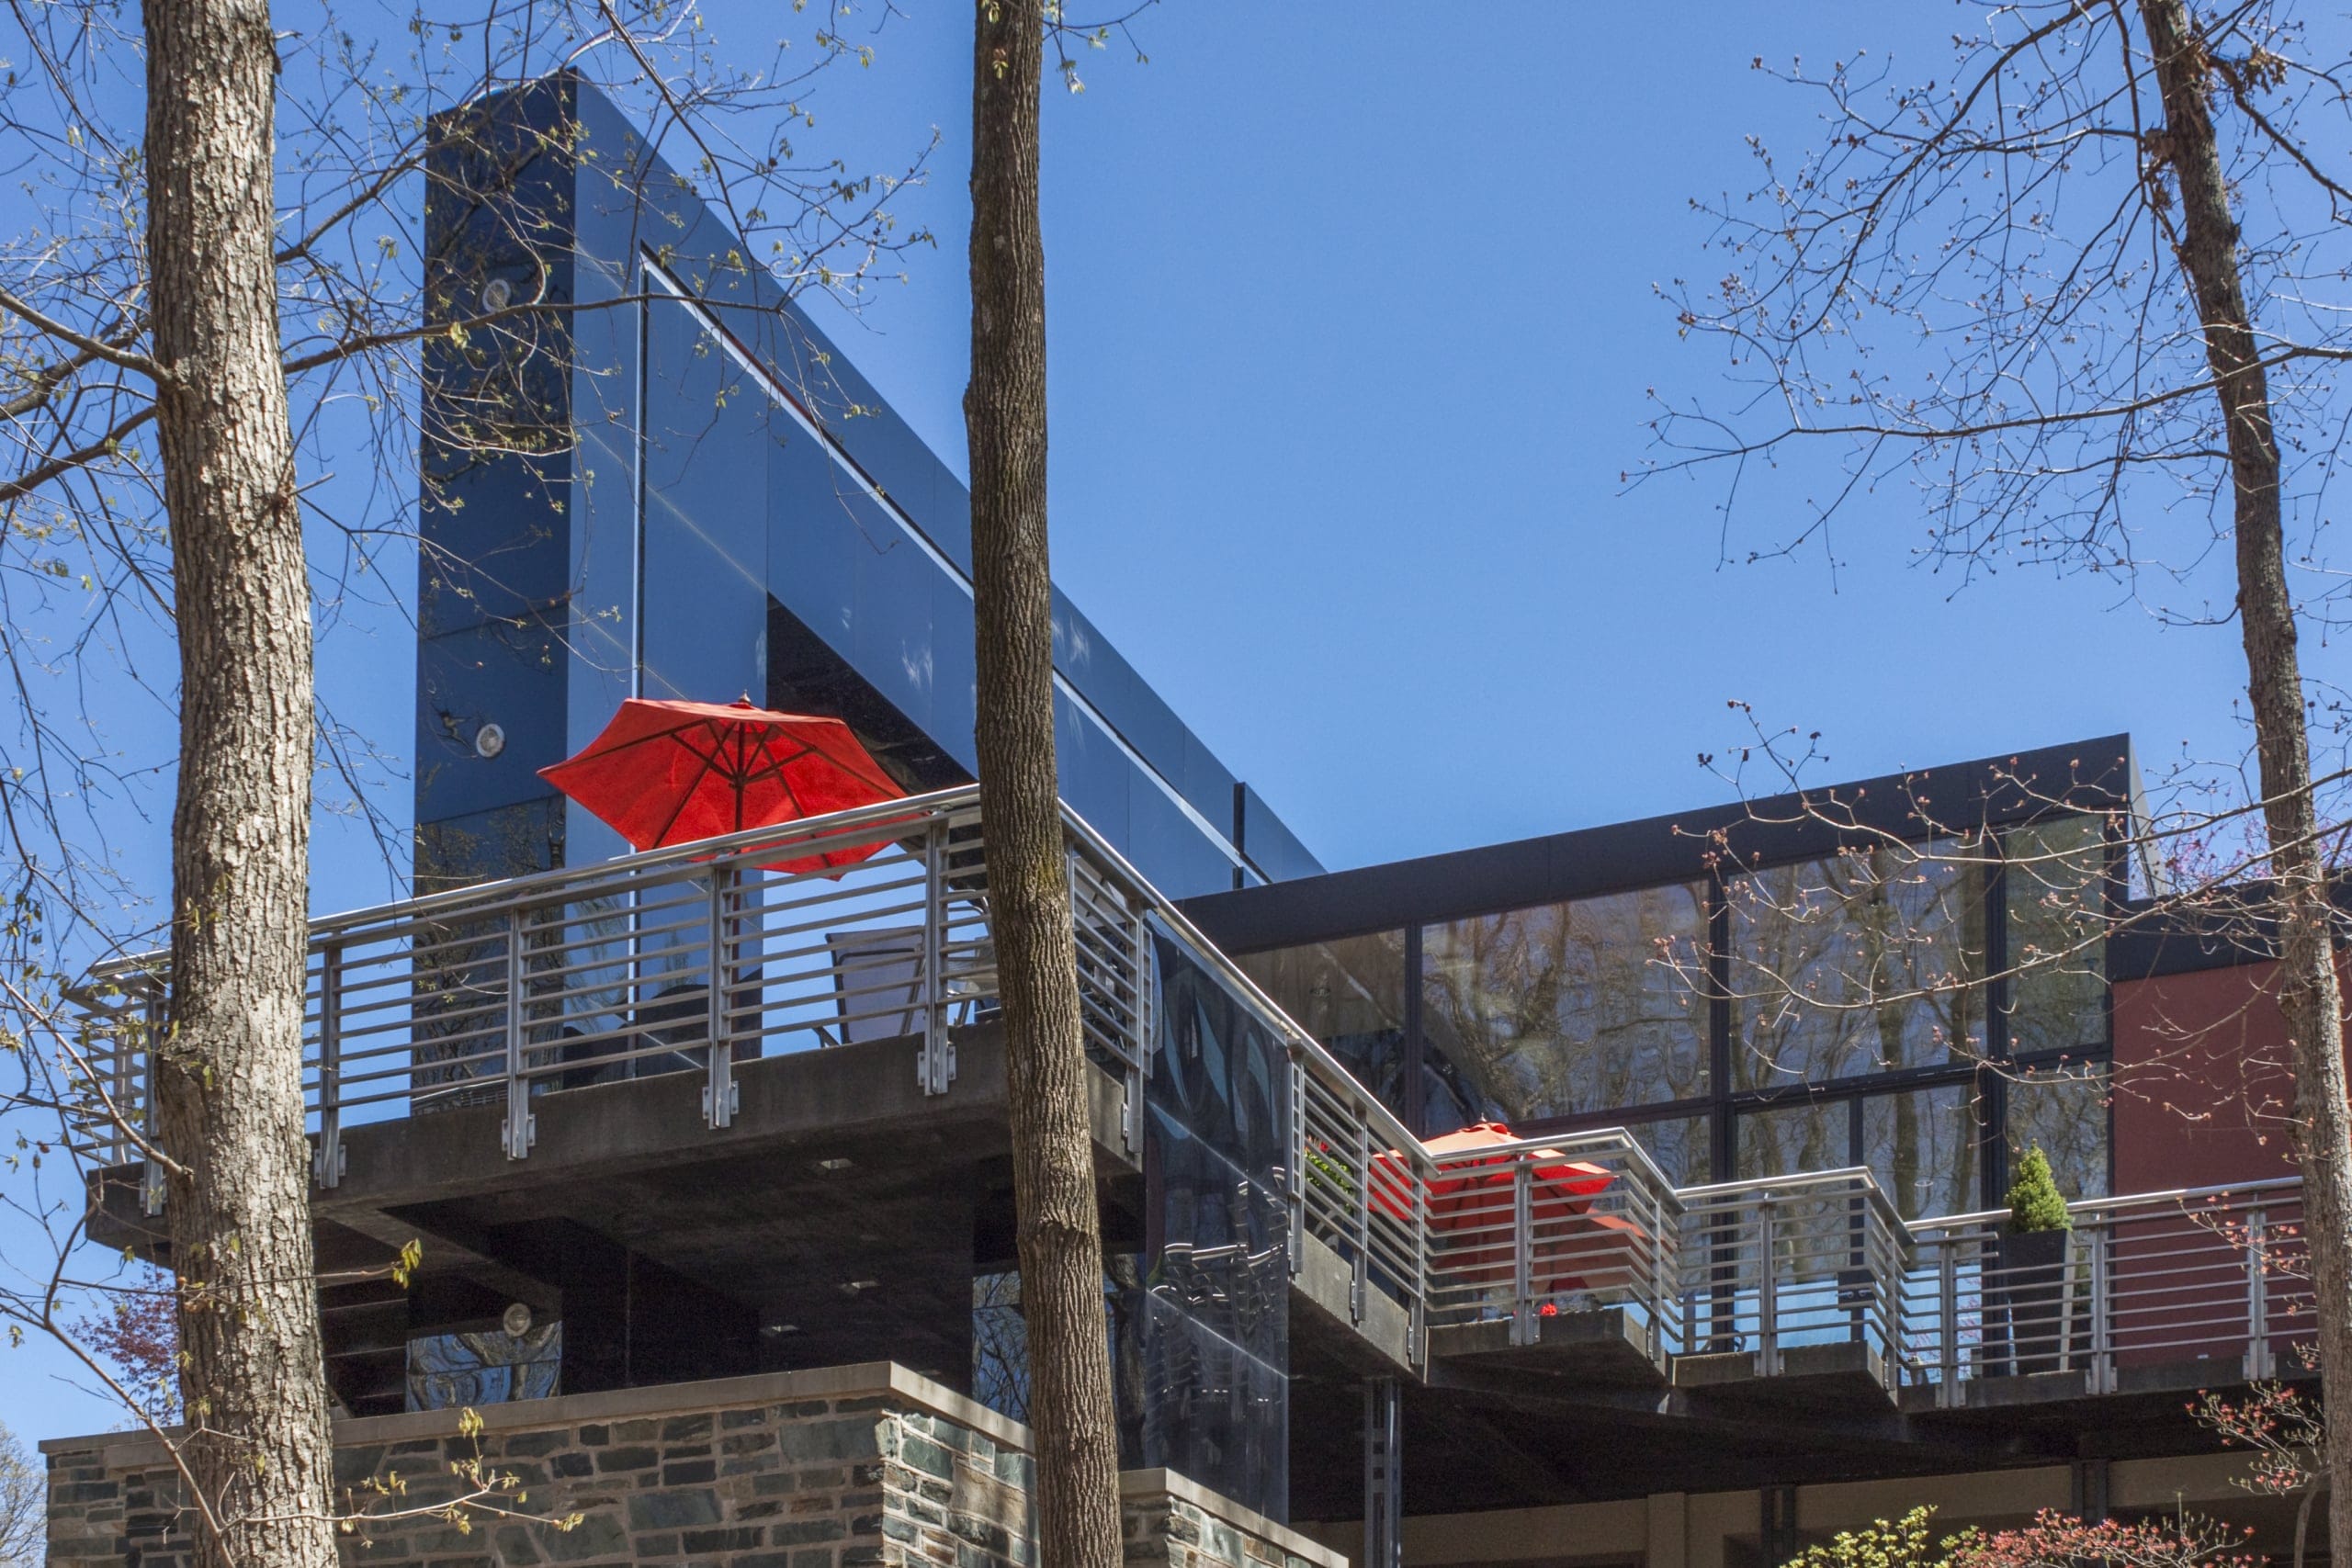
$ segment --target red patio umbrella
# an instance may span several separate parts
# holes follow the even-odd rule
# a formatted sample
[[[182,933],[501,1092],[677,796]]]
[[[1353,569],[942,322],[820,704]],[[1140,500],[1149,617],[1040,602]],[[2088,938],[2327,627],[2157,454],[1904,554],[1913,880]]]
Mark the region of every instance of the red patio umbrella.
[[[639,851],[846,810],[905,795],[840,719],[756,708],[746,698],[729,705],[632,698],[625,702],[600,735],[578,754],[540,771],[540,775],[613,828]],[[879,839],[763,866],[786,874],[845,868],[876,854],[890,840]]]
[[[1456,1281],[1477,1285],[1510,1283],[1516,1275],[1511,1237],[1516,1164],[1530,1156],[1525,1151],[1465,1160],[1451,1156],[1520,1142],[1506,1124],[1485,1121],[1426,1142],[1427,1152],[1444,1160],[1444,1170],[1429,1183],[1428,1213],[1438,1252],[1433,1264]],[[1581,1288],[1586,1281],[1566,1269],[1586,1262],[1596,1231],[1616,1228],[1588,1213],[1594,1198],[1611,1184],[1615,1173],[1592,1163],[1568,1160],[1558,1149],[1533,1150],[1530,1198],[1532,1285],[1538,1292]],[[1372,1184],[1374,1201],[1398,1219],[1409,1218],[1412,1179],[1402,1156],[1392,1151],[1374,1158]]]

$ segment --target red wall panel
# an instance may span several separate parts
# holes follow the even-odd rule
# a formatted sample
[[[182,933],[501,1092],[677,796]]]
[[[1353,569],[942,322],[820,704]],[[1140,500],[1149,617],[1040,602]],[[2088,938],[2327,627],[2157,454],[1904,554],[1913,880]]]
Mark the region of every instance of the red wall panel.
[[[2118,983],[2113,986],[2115,1083],[2113,1125],[2116,1190],[2122,1193],[2224,1184],[2294,1174],[2290,1123],[2292,1083],[2284,1067],[2286,1028],[2272,992],[2276,964],[2263,962]]]

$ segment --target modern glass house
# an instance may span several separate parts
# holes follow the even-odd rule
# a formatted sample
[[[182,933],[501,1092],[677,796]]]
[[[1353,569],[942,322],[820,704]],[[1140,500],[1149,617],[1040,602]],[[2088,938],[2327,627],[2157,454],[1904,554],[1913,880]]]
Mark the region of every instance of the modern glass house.
[[[2106,1071],[2111,1050],[2103,945],[2092,938],[2118,914],[2129,881],[2121,842],[2137,801],[2128,737],[1829,787],[1813,803],[1792,797],[1649,819],[1306,879],[1277,888],[1192,899],[1187,910],[1273,998],[1424,1137],[1493,1120],[1530,1135],[1623,1125],[1678,1186],[1850,1166],[1871,1168],[1906,1220],[1999,1205],[2014,1152],[2042,1146],[2069,1193],[2103,1197],[2111,1188]]]
[[[2260,949],[2148,918],[2132,744],[2117,736],[1384,865],[1328,872],[1067,601],[1057,600],[1057,736],[1087,1032],[1130,1551],[1137,1561],[1770,1568],[1824,1534],[1929,1501],[1949,1526],[2195,1505],[2284,1540],[2289,1509],[2238,1491],[2243,1464],[2183,1410],[2193,1391],[2299,1374],[2312,1312],[2296,1268],[2300,1195],[2275,1134],[2278,1023]],[[740,1568],[1034,1562],[1021,1297],[984,849],[974,786],[968,504],[963,488],[611,105],[559,78],[442,122],[426,216],[433,310],[495,319],[431,361],[419,649],[416,898],[316,922],[308,1063],[327,1366],[349,1481],[441,1450],[459,1404],[485,1407],[489,1458],[529,1470],[534,1506],[583,1515],[582,1534],[517,1521],[468,1542],[404,1526],[382,1562],[727,1562]],[[637,855],[538,780],[633,694],[728,699],[842,717],[912,795],[909,801]],[[123,1438],[51,1443],[55,1562],[140,1562],[185,1540],[164,1460]],[[121,1139],[89,1149],[94,1236],[170,1264],[156,1185]],[[2039,1147],[2073,1207],[2070,1232],[2013,1237],[2001,1210],[2019,1152]],[[103,1063],[124,1103],[144,1093],[141,1046],[125,1035]],[[157,957],[104,976],[134,997],[160,981]],[[424,1262],[404,1285],[370,1272],[414,1242]]]

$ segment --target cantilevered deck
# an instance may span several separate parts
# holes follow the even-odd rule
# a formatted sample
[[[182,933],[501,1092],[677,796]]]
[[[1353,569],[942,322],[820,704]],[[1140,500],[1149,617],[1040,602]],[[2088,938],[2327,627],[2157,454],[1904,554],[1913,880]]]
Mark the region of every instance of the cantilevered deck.
[[[2312,1324],[2294,1182],[2078,1202],[2062,1249],[2005,1241],[1995,1213],[1904,1223],[1866,1168],[1675,1190],[1624,1132],[1583,1133],[1436,1156],[1079,818],[1065,812],[1107,1233],[1206,1314],[1238,1312],[1233,1252],[1276,1245],[1288,1263],[1293,1433],[1354,1422],[1363,1379],[1398,1379],[1408,1440],[1435,1454],[1479,1443],[1476,1466],[1422,1461],[1410,1473],[1453,1507],[1606,1495],[1617,1465],[1654,1490],[1679,1466],[1724,1482],[1758,1444],[1894,1472],[2070,1453],[2083,1402],[2148,1416],[2143,1441],[2178,1440],[2180,1391],[2296,1374]],[[978,795],[971,788],[320,920],[313,934],[306,1079],[316,1153],[313,1207],[326,1266],[365,1265],[419,1237],[426,1265],[413,1292],[367,1281],[325,1292],[337,1389],[356,1414],[397,1407],[406,1337],[486,1319],[514,1299],[619,1342],[566,1360],[568,1382],[614,1386],[889,1356],[959,1385],[968,1377],[973,1277],[1010,1266],[1012,1219],[1001,1045]],[[1163,1042],[1177,969],[1275,1041],[1285,1081],[1247,1086],[1219,1136],[1262,1151],[1285,1213],[1271,1237],[1155,1238],[1143,1128],[1154,1075],[1192,1071]],[[142,1115],[153,964],[132,961],[96,977],[99,1077],[117,1103]],[[161,1248],[160,1185],[144,1178],[136,1139],[94,1121],[105,1240]],[[1306,1510],[1360,1483],[1353,1448],[1321,1456],[1295,1435],[1293,1487]]]

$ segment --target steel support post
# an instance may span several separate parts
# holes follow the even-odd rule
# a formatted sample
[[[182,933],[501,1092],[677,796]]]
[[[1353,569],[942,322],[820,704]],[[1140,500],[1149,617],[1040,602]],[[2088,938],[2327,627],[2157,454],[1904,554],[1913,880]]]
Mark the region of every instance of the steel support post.
[[[1353,1173],[1354,1199],[1351,1227],[1354,1241],[1350,1292],[1351,1322],[1361,1324],[1368,1305],[1371,1203],[1370,1195],[1372,1152],[1368,1117],[1361,1105],[1352,1107],[1356,1122],[1356,1157]]]
[[[922,851],[924,903],[919,982],[924,1036],[918,1065],[919,1081],[925,1096],[945,1094],[956,1075],[955,1051],[949,1039],[947,990],[944,973],[944,923],[946,897],[945,875],[946,841],[944,825],[935,820],[925,830]]]
[[[1401,1568],[1401,1390],[1396,1378],[1378,1378],[1366,1381],[1364,1404],[1364,1504],[1363,1568]]]
[[[1938,1325],[1940,1376],[1936,1398],[1939,1408],[1958,1408],[1961,1371],[1959,1342],[1959,1299],[1957,1246],[1953,1237],[1947,1234],[1939,1239],[1938,1279]]]
[[[159,1048],[164,1028],[164,998],[161,987],[151,976],[145,984],[142,1009],[145,1016],[143,1051],[146,1066],[141,1111],[143,1132],[151,1148],[160,1141]],[[150,1157],[143,1162],[141,1188],[141,1214],[152,1218],[164,1213],[167,1189],[164,1170],[158,1162]]]
[[[1150,925],[1146,909],[1138,904],[1129,911],[1128,931],[1130,966],[1129,996],[1132,1010],[1131,1064],[1126,1077],[1125,1098],[1121,1130],[1129,1154],[1140,1156],[1142,1151],[1145,1084],[1150,1076],[1156,1044],[1158,1017]]]
[[[1796,1520],[1796,1488],[1792,1485],[1770,1485],[1759,1490],[1759,1532],[1763,1568],[1779,1568],[1795,1557],[1802,1549]]]
[[[703,1108],[707,1125],[715,1130],[729,1127],[738,1105],[732,1072],[731,1005],[734,966],[730,961],[732,929],[729,895],[739,874],[731,868],[714,865],[709,875],[707,1050],[707,1081],[703,1092]]]
[[[2247,1286],[2247,1337],[2244,1358],[2245,1375],[2250,1382],[2273,1376],[2267,1304],[2267,1225],[2265,1211],[2257,1207],[2249,1213],[2245,1229]]]
[[[1306,1207],[1309,1175],[1306,1145],[1306,1110],[1307,1078],[1304,1063],[1294,1052],[1289,1062],[1290,1103],[1289,1108],[1289,1269],[1295,1277],[1302,1266],[1306,1228]]]
[[[1415,1368],[1426,1371],[1428,1357],[1428,1299],[1430,1288],[1428,1201],[1430,1185],[1419,1167],[1412,1163],[1409,1150],[1397,1151],[1407,1179],[1410,1182],[1409,1205],[1414,1249],[1414,1269],[1408,1337],[1408,1359]]]
[[[1770,1192],[1758,1198],[1757,1212],[1758,1286],[1758,1339],[1754,1368],[1758,1376],[1776,1376],[1781,1371],[1778,1339],[1774,1203]]]
[[[1510,1237],[1513,1289],[1511,1342],[1514,1346],[1528,1346],[1535,1341],[1536,1320],[1533,1309],[1532,1186],[1532,1168],[1529,1159],[1522,1156],[1514,1161],[1512,1176],[1512,1206]]]
[[[524,921],[520,908],[508,911],[506,929],[505,1042],[503,1070],[506,1096],[506,1115],[503,1129],[503,1152],[510,1160],[526,1158],[536,1139],[535,1119],[528,1105],[529,1081],[524,1070],[525,1008]]]
[[[322,952],[321,961],[318,1043],[319,1142],[314,1158],[314,1177],[320,1189],[333,1189],[338,1185],[345,1165],[340,1135],[340,1009],[343,960],[342,943],[329,943]]]
[[[2091,1229],[2086,1239],[2090,1251],[2088,1314],[2089,1318],[2090,1392],[2098,1395],[2115,1392],[2116,1382],[2111,1325],[2112,1289],[2111,1229],[2103,1223]]]

